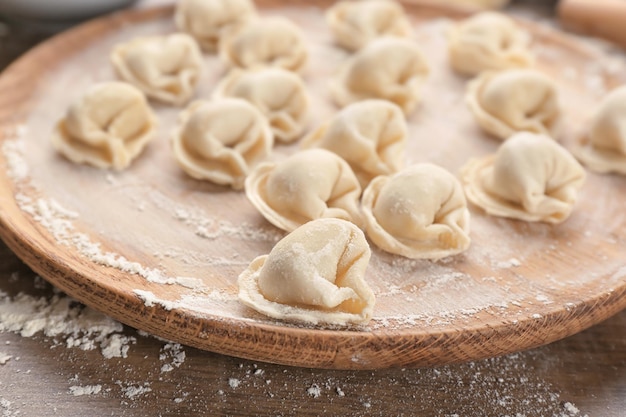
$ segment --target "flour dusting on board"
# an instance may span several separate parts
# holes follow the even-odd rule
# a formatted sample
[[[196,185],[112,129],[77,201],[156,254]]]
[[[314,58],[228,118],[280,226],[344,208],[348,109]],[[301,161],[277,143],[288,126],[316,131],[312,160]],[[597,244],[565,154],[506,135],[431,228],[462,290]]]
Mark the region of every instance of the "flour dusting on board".
[[[169,140],[180,109],[154,105],[160,123],[157,137],[127,171],[109,172],[70,163],[55,153],[49,143],[50,131],[72,101],[94,83],[116,78],[107,60],[108,51],[118,43],[140,35],[172,32],[173,25],[169,18],[125,26],[103,37],[50,71],[57,82],[41,86],[29,118],[8,133],[2,147],[8,175],[15,184],[15,200],[20,208],[50,233],[57,242],[91,262],[126,273],[135,288],[129,292],[151,308],[180,309],[193,316],[251,322],[278,323],[251,313],[236,301],[236,278],[252,259],[271,250],[284,233],[267,223],[241,193],[187,177],[172,158]],[[472,245],[466,253],[436,262],[414,261],[375,250],[366,277],[378,299],[370,327],[354,327],[355,331],[459,326],[486,317],[511,325],[569,307],[566,295],[575,292],[577,300],[601,296],[624,283],[620,260],[614,255],[624,249],[624,240],[619,234],[626,222],[621,196],[626,194],[626,186],[614,179],[590,175],[573,216],[558,228],[540,224],[525,224],[491,217],[471,206]],[[468,159],[494,152],[498,144],[480,133],[463,101],[466,80],[449,71],[445,45],[450,19],[436,19],[418,24],[413,37],[421,43],[432,71],[423,91],[423,104],[408,120],[410,133],[406,163],[431,161],[455,173]],[[558,67],[562,102],[570,124],[564,126],[563,141],[565,145],[581,131],[588,112],[598,102],[598,90],[607,86],[606,76],[626,78],[623,67],[612,64],[609,69],[557,44],[542,40],[540,33],[532,46],[540,56],[539,69],[554,75],[557,61],[568,65]],[[338,110],[331,103],[326,83],[346,54],[333,46],[320,9],[295,7],[282,10],[285,16],[306,27],[312,60],[304,81],[313,93],[309,130],[326,120]],[[205,70],[196,97],[210,97],[213,87],[228,69],[214,56],[204,56]],[[272,157],[276,161],[297,151],[297,146],[277,146]],[[152,284],[177,287],[173,292],[158,291]],[[581,247],[604,260],[578,255]],[[610,218],[610,223],[598,224],[597,218]],[[538,263],[546,270],[534,270]]]

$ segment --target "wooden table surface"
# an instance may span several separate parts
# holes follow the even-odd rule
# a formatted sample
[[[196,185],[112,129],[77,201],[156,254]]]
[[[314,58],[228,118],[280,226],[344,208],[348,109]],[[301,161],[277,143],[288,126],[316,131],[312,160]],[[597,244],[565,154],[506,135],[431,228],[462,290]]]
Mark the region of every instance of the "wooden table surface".
[[[0,416],[116,416],[273,415],[472,416],[626,417],[626,311],[584,332],[541,348],[483,361],[425,369],[394,369],[378,371],[333,371],[286,367],[228,357],[170,343],[122,326],[104,333],[96,333],[93,323],[105,322],[110,327],[115,324],[91,310],[69,300],[37,276],[0,242]],[[21,52],[46,37],[47,33],[0,25],[0,69],[4,67]],[[30,328],[44,328],[31,336]],[[63,328],[55,329],[59,322],[63,323]]]

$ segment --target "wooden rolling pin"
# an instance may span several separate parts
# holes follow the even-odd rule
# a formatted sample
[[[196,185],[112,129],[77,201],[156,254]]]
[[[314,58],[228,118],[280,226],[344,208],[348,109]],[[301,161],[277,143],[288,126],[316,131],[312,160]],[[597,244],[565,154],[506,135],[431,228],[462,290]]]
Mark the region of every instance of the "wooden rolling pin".
[[[612,41],[626,48],[626,0],[560,0],[557,7],[557,13],[564,28],[584,33],[589,35],[601,37]]]

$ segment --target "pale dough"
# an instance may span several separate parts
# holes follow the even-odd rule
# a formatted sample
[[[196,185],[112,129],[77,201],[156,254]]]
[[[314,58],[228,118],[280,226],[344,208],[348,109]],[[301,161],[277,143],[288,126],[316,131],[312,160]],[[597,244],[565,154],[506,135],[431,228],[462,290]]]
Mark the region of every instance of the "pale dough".
[[[244,181],[251,168],[270,154],[273,144],[273,136],[267,121],[257,108],[245,100],[234,98],[225,98],[220,100],[192,102],[180,115],[178,125],[173,136],[173,153],[180,166],[187,174],[196,179],[207,180],[220,185],[228,185],[235,189],[243,188]]]
[[[410,23],[400,3],[390,0],[364,0],[360,1],[350,0],[345,0],[337,3],[328,9],[326,13],[326,20],[336,43],[349,51],[357,51],[374,39],[385,36],[409,37],[412,32]]]
[[[286,231],[291,231],[313,219],[332,217],[360,223],[359,200],[361,188],[349,165],[337,155],[324,149],[312,149],[298,152],[277,163],[266,162],[256,167],[246,180],[245,187],[247,197],[263,216],[274,225]]]
[[[179,33],[165,36],[154,36],[137,38],[125,43],[116,45],[111,54],[111,60],[118,76],[123,80],[136,86],[150,98],[174,105],[182,105],[191,99],[203,66],[201,51],[194,39],[186,34]]]
[[[530,69],[511,69],[499,72],[484,72],[475,79],[469,82],[466,97],[466,101],[477,122],[485,131],[502,140],[506,139],[515,133],[525,131],[556,136],[556,130],[561,111],[556,84],[546,75],[538,71]]]
[[[441,167],[428,163],[419,163],[411,166],[392,176],[379,176],[372,181],[363,193],[362,204],[366,225],[366,233],[376,246],[388,252],[415,259],[437,259],[460,253],[468,249],[470,242],[469,230],[470,226],[470,215],[461,184],[457,178]]]
[[[462,179],[468,199],[491,215],[513,218],[528,221],[538,221],[550,223],[560,223],[567,219],[573,210],[579,190],[585,181],[585,171],[572,155],[555,141],[544,135],[522,132],[511,137],[501,145],[495,154],[481,159],[472,159],[462,169]]]
[[[52,136],[52,144],[62,154],[74,163],[85,163],[101,168],[125,169],[135,159],[154,136],[156,128],[156,117],[149,106],[143,93],[132,85],[121,82],[107,82],[94,85],[85,93],[71,104],[64,118],[58,122]]]
[[[574,153],[580,161],[592,170],[601,173],[608,173],[613,172],[626,175],[626,86],[622,86],[609,93],[600,104],[591,122],[588,134],[574,149]]]
[[[511,68],[528,67],[533,64],[534,58],[529,48],[530,38],[529,34],[518,26],[515,21],[502,13],[492,12],[481,12],[459,23],[448,33],[448,52],[450,63],[453,69],[463,74],[474,76],[486,70],[502,70]]]
[[[256,10],[252,1],[248,0],[179,0],[177,4],[174,19],[178,29],[193,36],[204,50],[208,52],[216,52],[222,38],[232,32],[236,31],[256,17]]]
[[[299,139],[306,125],[310,99],[304,83],[298,74],[279,68],[265,68],[255,71],[243,71],[239,69],[233,69],[218,85],[214,93],[214,97],[236,97],[244,99],[255,105],[268,119],[276,140],[283,143],[289,143]]]
[[[269,254],[257,257],[239,277],[238,281],[240,301],[258,312],[276,319],[313,324],[322,323],[344,325],[352,323],[365,323],[371,319],[376,298],[365,279],[365,274],[371,254],[369,246],[362,231],[352,223],[337,219],[319,219],[305,224],[288,235],[276,244]]]
[[[421,88],[429,72],[428,66],[419,46],[415,41],[402,38],[386,37],[377,39],[371,42],[348,59],[339,69],[331,83],[331,91],[333,98],[339,106],[343,107],[354,102],[374,98],[387,100],[396,104],[403,110],[405,114],[410,114],[421,100]]]
[[[269,17],[253,21],[233,35],[225,37],[220,44],[220,55],[225,62],[232,66],[247,69],[253,69],[263,67],[277,67],[296,72],[302,71],[308,60],[308,49],[301,30],[291,21],[282,17]]]
[[[366,100],[349,105],[336,114],[332,119],[318,127],[303,139],[302,144],[303,148],[316,147],[325,148],[339,155],[349,163],[364,188],[375,176],[392,174],[400,170],[404,165],[405,153],[408,129],[404,116],[399,107],[390,102],[382,100]]]

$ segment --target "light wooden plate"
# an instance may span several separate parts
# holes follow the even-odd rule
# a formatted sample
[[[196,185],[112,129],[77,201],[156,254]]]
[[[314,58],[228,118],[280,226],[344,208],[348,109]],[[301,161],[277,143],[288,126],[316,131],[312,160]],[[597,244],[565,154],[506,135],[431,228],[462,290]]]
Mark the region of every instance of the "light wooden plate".
[[[322,368],[369,369],[396,366],[426,366],[484,358],[542,345],[580,331],[626,308],[626,177],[590,175],[572,217],[562,225],[531,224],[491,217],[472,206],[472,247],[467,253],[438,262],[414,261],[375,250],[366,276],[377,296],[374,319],[365,327],[338,328],[304,327],[270,320],[237,303],[236,277],[256,255],[267,253],[283,233],[266,222],[247,201],[243,193],[187,178],[177,166],[170,152],[169,136],[179,109],[153,104],[161,122],[158,138],[128,170],[118,173],[72,164],[55,153],[48,138],[55,122],[64,114],[70,102],[96,81],[115,79],[107,57],[112,45],[139,35],[173,32],[171,7],[145,11],[126,12],[95,20],[45,42],[9,67],[0,78],[0,214],[2,239],[33,269],[71,296],[129,325],[175,341],[211,351],[263,361]],[[451,22],[464,14],[435,6],[405,6],[415,24],[415,37],[428,57],[432,71],[424,90],[424,103],[409,119],[411,135],[406,162],[432,161],[456,172],[468,159],[494,152],[499,143],[481,132],[462,101],[466,79],[455,75],[447,65],[445,33]],[[554,76],[559,85],[564,111],[561,141],[567,145],[582,133],[590,111],[606,91],[626,79],[626,72],[598,52],[551,30],[524,23],[532,33],[540,69]],[[305,79],[313,96],[310,128],[337,112],[328,95],[327,81],[347,54],[333,45],[323,19],[323,1],[311,5],[298,1],[273,2],[258,1],[263,14],[285,14],[305,30],[312,58]],[[197,96],[207,98],[226,68],[213,56],[205,56],[207,66]],[[296,151],[296,147],[276,146],[276,160]]]

